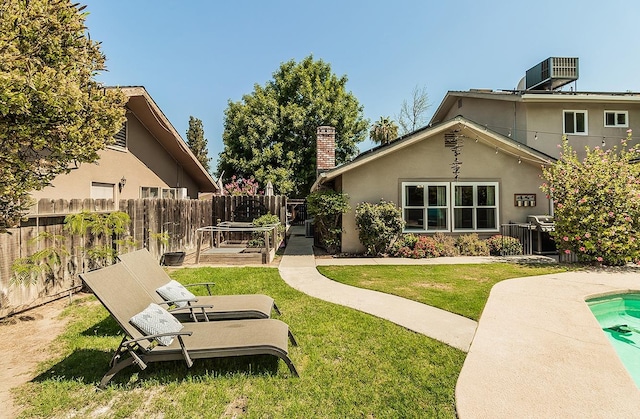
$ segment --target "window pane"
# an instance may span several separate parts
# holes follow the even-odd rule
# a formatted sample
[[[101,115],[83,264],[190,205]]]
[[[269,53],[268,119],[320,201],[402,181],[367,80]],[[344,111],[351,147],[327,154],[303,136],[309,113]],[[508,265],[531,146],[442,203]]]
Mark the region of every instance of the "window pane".
[[[496,210],[493,208],[477,208],[477,229],[496,229]]]
[[[424,230],[424,209],[405,209],[404,215],[404,219],[406,223],[405,228],[407,230]]]
[[[447,228],[446,212],[447,210],[443,208],[439,209],[434,208],[430,208],[427,210],[428,216],[428,230],[446,230]]]
[[[455,208],[454,211],[454,229],[473,229],[473,208]]]
[[[455,206],[473,206],[473,186],[455,186]]]
[[[478,206],[495,206],[495,186],[477,186],[478,202]]]
[[[626,125],[626,114],[624,113],[620,113],[618,114],[617,115],[617,124],[620,125]]]
[[[605,112],[605,125],[610,126],[616,125],[615,124],[615,113],[611,112],[607,112],[606,114]]]
[[[428,206],[447,206],[446,186],[428,186]]]
[[[576,112],[575,115],[576,123],[576,127],[575,132],[580,133],[584,133],[586,132],[585,119],[585,113],[580,112]]]
[[[114,199],[114,189],[115,185],[113,184],[104,183],[96,182],[92,182],[91,187],[91,198],[96,199]]]
[[[420,186],[407,186],[405,192],[406,199],[405,206],[424,206],[424,187]]]
[[[572,112],[564,112],[564,117],[565,133],[574,133],[574,113]]]

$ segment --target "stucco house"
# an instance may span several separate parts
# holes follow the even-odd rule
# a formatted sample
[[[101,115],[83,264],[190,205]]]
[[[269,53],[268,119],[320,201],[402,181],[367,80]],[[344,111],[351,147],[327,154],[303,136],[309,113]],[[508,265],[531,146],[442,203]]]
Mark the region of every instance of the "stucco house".
[[[329,188],[346,193],[353,209],[360,202],[392,201],[400,207],[406,224],[405,232],[430,234],[439,231],[452,235],[474,233],[487,237],[499,233],[501,224],[526,223],[530,215],[553,214],[551,201],[540,191],[542,168],[554,162],[559,156],[559,145],[564,134],[580,156],[586,146],[608,148],[619,142],[630,128],[640,132],[640,95],[632,93],[607,93],[564,91],[558,89],[578,80],[577,58],[549,58],[528,71],[516,90],[506,91],[478,90],[448,92],[436,111],[428,126],[361,154],[351,161],[336,168],[326,156],[331,154],[331,128],[318,128],[318,177],[312,189]],[[353,210],[343,216],[342,252],[362,252],[355,223],[355,214]]]
[[[79,165],[68,174],[58,176],[50,186],[32,193],[33,199],[83,199],[88,198],[117,200],[122,199],[153,198],[198,198],[198,194],[203,192],[219,193],[218,185],[190,150],[188,146],[151,97],[143,86],[121,87],[128,100],[126,107],[126,122],[115,136],[116,142],[100,152],[100,158],[96,163]]]
[[[352,209],[360,202],[378,202],[382,200],[394,202],[401,208],[406,225],[404,232],[464,234],[474,232],[486,237],[499,233],[501,224],[508,222],[525,222],[528,215],[549,213],[549,201],[539,190],[542,167],[553,162],[553,158],[463,117],[458,116],[442,123],[415,131],[390,143],[361,154],[350,162],[331,169],[322,166],[323,159],[319,158],[321,172],[312,189],[326,187],[347,193]],[[342,252],[362,252],[364,248],[359,241],[355,221],[354,210],[342,216]],[[320,127],[318,137],[332,136],[331,130]],[[454,172],[457,149],[458,177]],[[324,144],[331,142],[323,139]]]

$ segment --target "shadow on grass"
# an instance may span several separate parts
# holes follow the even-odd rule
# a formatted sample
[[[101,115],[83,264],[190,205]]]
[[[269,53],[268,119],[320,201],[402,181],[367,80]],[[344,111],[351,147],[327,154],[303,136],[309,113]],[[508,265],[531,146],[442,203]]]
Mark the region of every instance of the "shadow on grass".
[[[137,374],[137,381],[151,379],[161,384],[175,383],[191,377],[222,376],[241,374],[253,376],[276,375],[278,371],[278,357],[266,355],[259,355],[255,356],[245,356],[196,360],[191,368],[187,368],[184,361],[169,361],[149,364],[143,372],[136,365],[128,367],[117,374],[110,383],[126,384],[131,381],[132,375]],[[94,349],[79,349],[74,352],[34,378],[32,382],[45,382],[50,380],[65,381],[74,381],[89,385],[98,385],[103,376],[109,369],[109,362],[113,353]]]
[[[110,316],[109,316],[101,321],[89,327],[80,333],[83,336],[110,337],[118,336],[122,337],[122,330],[116,321]]]

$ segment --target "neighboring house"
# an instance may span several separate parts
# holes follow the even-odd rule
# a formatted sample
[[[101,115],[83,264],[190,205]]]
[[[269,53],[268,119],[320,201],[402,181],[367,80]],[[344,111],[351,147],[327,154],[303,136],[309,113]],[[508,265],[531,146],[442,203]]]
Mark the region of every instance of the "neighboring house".
[[[34,199],[83,199],[88,198],[117,200],[122,199],[153,198],[198,198],[199,194],[205,192],[219,194],[218,185],[211,176],[202,166],[178,133],[147,92],[144,87],[125,87],[120,88],[128,98],[126,106],[126,122],[115,136],[116,142],[100,152],[100,160],[91,164],[85,163],[74,169],[68,174],[58,176],[49,187],[31,193]]]
[[[312,189],[327,187],[347,194],[353,209],[360,202],[392,201],[400,207],[406,224],[405,232],[463,234],[474,232],[484,237],[499,233],[501,224],[526,222],[529,215],[553,214],[550,202],[540,190],[542,167],[552,163],[560,156],[558,147],[564,134],[580,157],[584,154],[584,146],[609,148],[626,137],[628,128],[640,133],[640,95],[633,93],[602,93],[562,91],[556,89],[578,79],[577,58],[549,58],[528,71],[517,90],[509,91],[474,90],[466,92],[448,92],[427,127],[408,134],[390,143],[361,154],[349,163],[336,167],[321,156],[328,154],[326,135],[335,135],[324,127],[318,130],[318,177]],[[342,252],[361,252],[365,248],[360,244],[353,210],[342,217]],[[638,143],[636,135],[631,144]],[[460,146],[455,157],[456,144]]]
[[[434,125],[460,115],[501,134],[557,158],[560,150],[557,145],[561,143],[562,136],[566,135],[570,144],[580,157],[584,156],[584,146],[609,148],[620,143],[620,139],[625,138],[629,129],[636,133],[631,145],[638,144],[640,129],[640,94],[629,92],[587,92],[551,90],[544,90],[544,88],[553,88],[554,80],[569,82],[577,80],[577,58],[551,58],[544,61],[574,60],[574,75],[563,78],[547,77],[548,83],[527,89],[524,84],[538,66],[529,70],[521,85],[522,89],[510,91],[473,89],[469,91],[449,91],[430,120],[430,124]],[[572,66],[570,65],[561,70],[571,73]]]

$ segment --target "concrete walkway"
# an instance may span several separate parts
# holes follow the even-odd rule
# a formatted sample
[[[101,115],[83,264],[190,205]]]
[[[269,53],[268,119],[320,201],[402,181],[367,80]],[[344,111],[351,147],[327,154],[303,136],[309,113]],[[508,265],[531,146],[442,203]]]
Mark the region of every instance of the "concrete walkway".
[[[313,239],[305,237],[294,230],[291,235],[279,266],[280,275],[290,286],[308,295],[327,301],[356,309],[393,322],[415,332],[423,334],[466,352],[469,350],[477,325],[475,321],[443,310],[399,297],[374,291],[349,286],[330,280],[319,273],[316,268],[316,259],[313,254]],[[332,264],[351,264],[352,259],[331,259]],[[362,263],[370,262],[374,259],[363,259]]]

